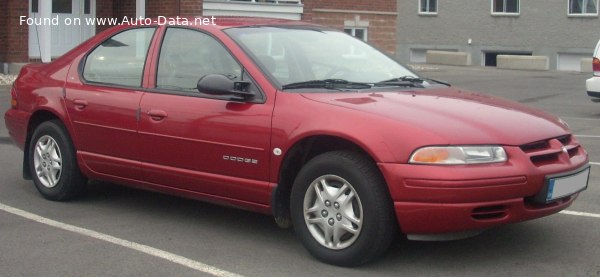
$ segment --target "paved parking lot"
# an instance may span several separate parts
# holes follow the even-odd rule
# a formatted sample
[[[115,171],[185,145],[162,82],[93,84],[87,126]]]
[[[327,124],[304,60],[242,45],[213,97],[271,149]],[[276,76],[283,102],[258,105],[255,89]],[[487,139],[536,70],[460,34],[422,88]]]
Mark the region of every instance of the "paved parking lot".
[[[412,276],[418,275],[505,276],[600,276],[600,190],[600,104],[590,102],[585,94],[584,81],[589,74],[554,72],[513,71],[474,67],[426,67],[421,74],[448,81],[456,87],[483,92],[515,100],[550,112],[561,117],[569,123],[574,133],[587,149],[593,164],[588,188],[567,212],[536,220],[489,230],[474,238],[449,242],[410,242],[399,238],[384,258],[362,267],[349,269],[325,265],[313,259],[303,248],[291,230],[280,230],[269,216],[103,183],[92,183],[86,196],[75,201],[62,203],[46,201],[40,197],[31,182],[21,179],[22,153],[6,139],[7,133],[4,124],[0,124],[0,244],[0,276],[141,276],[200,276],[204,275],[285,276],[356,276],[377,275]],[[4,114],[9,102],[8,88],[0,86],[0,112]]]

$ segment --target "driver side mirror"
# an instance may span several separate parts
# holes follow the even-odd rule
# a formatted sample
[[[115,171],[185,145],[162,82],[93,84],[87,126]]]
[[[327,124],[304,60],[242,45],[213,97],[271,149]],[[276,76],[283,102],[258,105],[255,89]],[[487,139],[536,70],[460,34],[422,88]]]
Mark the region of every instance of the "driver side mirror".
[[[249,90],[251,82],[247,81],[235,81],[224,75],[220,74],[209,74],[200,78],[197,84],[197,88],[199,92],[211,95],[222,96],[227,100],[241,102],[245,102],[253,98],[255,94]]]

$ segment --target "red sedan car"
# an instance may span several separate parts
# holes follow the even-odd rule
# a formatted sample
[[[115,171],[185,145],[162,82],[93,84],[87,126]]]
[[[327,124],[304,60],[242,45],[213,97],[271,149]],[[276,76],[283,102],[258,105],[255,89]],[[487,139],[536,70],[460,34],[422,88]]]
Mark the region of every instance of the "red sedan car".
[[[317,258],[328,263],[351,266],[366,262],[385,252],[398,230],[414,238],[435,234],[462,233],[550,215],[568,207],[587,186],[589,172],[588,155],[563,121],[549,114],[513,102],[453,88],[449,84],[420,77],[372,47],[344,33],[321,26],[293,21],[244,18],[219,18],[216,25],[160,25],[117,26],[98,35],[49,64],[34,64],[24,67],[12,89],[12,107],[4,116],[11,138],[24,152],[23,177],[31,179],[41,194],[51,200],[66,200],[82,193],[87,179],[101,180],[244,208],[273,215],[280,226],[293,226],[304,246]]]

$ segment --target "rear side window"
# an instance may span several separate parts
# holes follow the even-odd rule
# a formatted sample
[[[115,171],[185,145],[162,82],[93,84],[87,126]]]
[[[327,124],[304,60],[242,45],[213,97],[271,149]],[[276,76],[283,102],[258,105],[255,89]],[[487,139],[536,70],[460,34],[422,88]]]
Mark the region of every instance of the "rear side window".
[[[144,66],[149,47],[155,28],[140,28],[138,29],[133,29],[122,32],[106,40],[92,51],[87,57],[83,71],[83,77],[86,81],[90,82],[132,87],[141,87]]]

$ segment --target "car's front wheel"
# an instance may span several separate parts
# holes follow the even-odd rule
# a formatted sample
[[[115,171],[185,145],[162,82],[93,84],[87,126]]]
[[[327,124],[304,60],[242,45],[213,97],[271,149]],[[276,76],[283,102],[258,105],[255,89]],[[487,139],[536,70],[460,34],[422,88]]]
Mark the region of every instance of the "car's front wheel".
[[[391,200],[384,181],[374,163],[364,156],[354,152],[344,151],[335,151],[322,154],[309,161],[300,171],[294,183],[291,198],[291,215],[296,233],[308,251],[318,259],[331,264],[346,266],[355,266],[365,263],[382,254],[389,246],[395,235],[396,223],[394,219]]]
[[[56,201],[67,200],[80,195],[84,190],[86,179],[81,173],[77,164],[75,153],[71,140],[62,123],[57,120],[52,120],[41,123],[34,131],[29,148],[28,160],[33,181],[39,192],[47,199]]]

